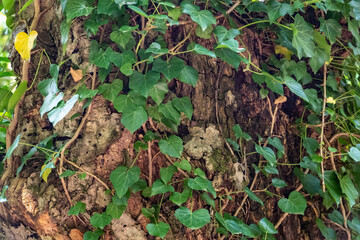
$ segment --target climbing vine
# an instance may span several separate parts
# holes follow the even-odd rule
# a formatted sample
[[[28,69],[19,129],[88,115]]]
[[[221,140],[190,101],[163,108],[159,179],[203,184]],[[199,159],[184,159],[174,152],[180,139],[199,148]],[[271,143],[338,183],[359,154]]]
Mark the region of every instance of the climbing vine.
[[[260,1],[218,1],[98,0],[60,0],[64,18],[60,28],[62,46],[65,52],[71,26],[76,18],[86,19],[83,25],[91,42],[89,49],[89,66],[82,69],[75,63],[70,70],[64,66],[72,58],[55,63],[50,61],[49,77],[35,85],[44,98],[39,114],[50,121],[53,126],[65,118],[76,104],[82,103],[84,115],[73,137],[64,145],[59,147],[52,144],[53,134],[36,145],[20,142],[21,135],[14,136],[14,129],[7,120],[16,121],[16,107],[26,92],[34,86],[28,79],[29,64],[32,60],[30,51],[41,51],[41,57],[47,54],[45,50],[36,48],[36,28],[41,14],[38,0],[29,1],[20,4],[13,0],[2,0],[0,7],[7,14],[7,23],[10,28],[16,26],[15,7],[19,8],[18,15],[33,3],[36,10],[32,25],[26,31],[17,34],[14,46],[22,58],[23,70],[18,82],[12,86],[0,86],[0,100],[1,122],[8,131],[6,141],[7,151],[3,161],[9,161],[14,150],[20,144],[31,147],[28,153],[22,157],[17,175],[26,167],[27,160],[40,151],[45,157],[40,175],[45,181],[56,168],[70,206],[69,215],[76,216],[86,211],[86,203],[73,201],[67,191],[65,179],[76,174],[82,179],[88,174],[105,187],[112,200],[104,212],[94,214],[89,218],[94,231],[84,233],[84,239],[99,239],[104,229],[114,219],[120,218],[132,193],[141,192],[144,197],[161,196],[159,203],[142,210],[143,215],[151,220],[146,227],[149,234],[163,239],[172,227],[160,216],[163,202],[167,197],[176,207],[175,216],[178,221],[189,229],[198,229],[215,220],[220,239],[232,234],[249,238],[274,239],[277,229],[288,214],[303,214],[315,196],[321,197],[323,213],[316,213],[316,224],[326,239],[336,239],[335,225],[345,232],[349,239],[360,239],[360,221],[358,207],[360,144],[359,60],[360,50],[360,0]],[[233,138],[226,139],[228,148],[239,161],[250,154],[257,154],[258,162],[252,166],[255,173],[249,184],[239,191],[223,191],[215,189],[203,170],[196,167],[183,156],[183,139],[175,134],[182,121],[192,119],[193,107],[189,97],[177,97],[169,88],[169,83],[174,80],[196,87],[199,73],[193,66],[188,65],[185,57],[190,54],[200,54],[212,59],[220,59],[237,70],[251,72],[253,81],[259,85],[260,96],[268,102],[272,119],[269,134],[259,133],[257,139],[242,130],[239,124],[233,126]],[[127,165],[119,166],[110,175],[111,186],[93,174],[83,169],[67,157],[67,150],[78,138],[92,109],[92,98],[101,94],[121,115],[121,124],[132,133],[141,129],[145,132],[143,138],[135,143],[136,157]],[[274,134],[274,127],[282,104],[286,103],[288,90],[303,102],[304,108],[302,117],[297,120],[295,126],[301,139],[300,158],[289,163],[284,149],[285,143]],[[264,195],[277,199],[277,205],[284,215],[276,222],[272,223],[265,217],[255,223],[247,224],[237,216],[248,198],[264,208]],[[152,182],[152,163],[149,157],[149,180],[140,179],[140,169],[136,164],[140,153],[149,149],[152,144],[157,144],[162,154],[166,155],[170,162],[169,166],[159,169],[160,178]],[[254,31],[265,32],[266,40],[275,50],[272,55],[263,57],[261,64],[254,63],[241,38],[244,30],[249,28]],[[299,180],[299,184],[286,193],[278,190],[289,185],[278,177],[280,166],[287,166]],[[180,41],[170,44],[163,39],[170,27],[188,25]],[[226,213],[221,204],[232,200],[235,194],[243,194],[243,199],[235,213]],[[58,84],[70,75],[75,83],[74,87],[66,92],[59,89]],[[261,174],[271,179],[271,184],[263,189],[255,189],[255,183]],[[332,124],[339,132],[327,140],[324,132],[326,126]],[[204,46],[191,40],[194,36],[211,41],[211,46]],[[153,121],[164,125],[162,131],[156,128],[146,129],[147,121],[152,126]],[[255,152],[249,154],[244,147],[245,142],[252,142]],[[194,209],[194,202],[198,195],[203,202],[203,208]],[[308,135],[309,129],[318,133],[318,140]],[[6,189],[5,185],[0,200],[5,201]],[[174,182],[174,175],[177,171],[182,177]],[[117,77],[111,81],[108,75],[115,72]],[[62,80],[59,76],[64,71],[68,72]],[[111,34],[105,35],[111,28]],[[6,76],[3,70],[1,77]]]

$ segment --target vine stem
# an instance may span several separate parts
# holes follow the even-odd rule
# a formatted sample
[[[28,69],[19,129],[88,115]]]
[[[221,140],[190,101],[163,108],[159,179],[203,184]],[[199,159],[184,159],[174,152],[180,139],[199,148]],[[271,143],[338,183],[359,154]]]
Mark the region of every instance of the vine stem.
[[[324,193],[325,193],[325,189],[324,172],[324,159],[325,161],[324,154],[324,145],[323,147],[324,139],[324,135],[325,121],[325,117],[326,99],[327,101],[326,94],[326,90],[327,72],[327,66],[325,62],[323,69],[324,67],[323,78],[323,100],[322,119],[321,129],[320,142],[320,155],[322,159],[321,164],[322,183],[322,188]]]

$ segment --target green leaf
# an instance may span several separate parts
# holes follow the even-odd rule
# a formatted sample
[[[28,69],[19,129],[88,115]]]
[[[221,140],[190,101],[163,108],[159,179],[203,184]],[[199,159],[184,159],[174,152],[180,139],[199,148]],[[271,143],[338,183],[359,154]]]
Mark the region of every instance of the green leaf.
[[[48,116],[49,120],[53,125],[54,126],[66,116],[71,110],[77,101],[79,97],[80,96],[76,94],[64,104],[62,101],[60,104],[61,105],[57,107],[48,113]]]
[[[173,192],[175,191],[173,186],[169,185],[165,185],[160,179],[157,179],[153,184],[151,188],[151,195],[149,196],[155,196],[153,195],[161,194],[169,192]]]
[[[337,238],[336,234],[334,230],[334,229],[326,227],[322,220],[318,218],[316,220],[316,224],[319,228],[322,234],[325,238],[325,239],[330,240],[336,240]]]
[[[340,184],[342,191],[346,196],[349,203],[350,209],[356,203],[356,199],[360,196],[359,195],[354,185],[350,176],[351,175],[346,175],[340,178]]]
[[[331,171],[325,171],[324,174],[324,179],[326,188],[329,192],[333,199],[334,199],[337,205],[338,203],[339,205],[342,194],[341,185],[340,187],[340,182],[336,173],[337,172]]]
[[[27,90],[27,81],[22,81],[16,89],[15,91],[10,98],[8,102],[7,112],[8,111],[12,113],[16,105],[20,100]]]
[[[142,126],[142,124],[146,122],[148,118],[147,112],[145,110],[142,106],[138,106],[135,110],[130,110],[124,111],[122,116],[121,118],[121,122],[125,127],[126,128],[133,133],[137,130]]]
[[[354,13],[355,19],[359,21],[360,19],[360,0],[351,0],[349,4],[351,6]]]
[[[116,191],[116,195],[120,198],[121,198],[125,195],[128,190],[129,187],[138,181],[139,181],[140,173],[140,169],[137,167],[128,168],[123,166],[118,167],[118,168],[111,172],[110,176],[110,180],[114,187]]]
[[[279,188],[285,187],[288,186],[286,182],[282,180],[277,178],[273,178],[272,181],[273,186]]]
[[[216,50],[215,48],[215,53],[218,57],[232,66],[237,70],[238,69],[241,62],[241,59],[239,55],[235,52],[227,48],[217,48]]]
[[[184,67],[184,61],[179,58],[175,57],[174,57],[169,61],[165,61],[159,58],[156,58],[156,60],[154,62],[152,70],[158,72],[162,73],[166,79],[171,80],[174,78],[178,78],[180,75],[180,74]]]
[[[251,140],[252,139],[250,135],[247,133],[242,131],[241,127],[237,124],[235,124],[232,129],[233,129],[234,132],[237,139],[242,138],[243,138],[247,141]]]
[[[87,16],[91,13],[94,8],[90,6],[89,5],[87,1],[83,0],[68,0],[65,8],[66,18],[69,20],[71,20],[76,17],[83,16]]]
[[[293,24],[291,24],[293,31],[293,38],[292,43],[293,47],[297,50],[297,54],[300,60],[303,56],[307,57],[311,57],[315,55],[314,54],[315,45],[313,41],[313,27],[308,24],[300,14],[295,15],[295,20]]]
[[[152,42],[145,52],[146,53],[160,54],[164,54],[168,53],[169,50],[166,48],[162,48],[160,44],[156,42]]]
[[[284,79],[285,83],[292,92],[301,98],[308,102],[309,102],[309,100],[304,91],[302,85],[289,76],[285,76]]]
[[[110,216],[115,219],[119,219],[122,215],[126,208],[126,206],[124,205],[118,205],[112,202],[106,207],[106,214]]]
[[[15,0],[2,0],[3,8],[4,6],[5,10],[9,10],[7,11],[11,10],[11,9],[15,2]]]
[[[66,171],[62,173],[59,177],[60,178],[68,177],[72,176],[76,174],[76,171],[68,170],[66,170]]]
[[[247,195],[248,195],[251,200],[252,198],[252,200],[257,202],[261,204],[260,205],[264,206],[264,204],[262,200],[247,187],[244,189],[244,190]]]
[[[213,52],[202,46],[198,44],[195,44],[194,49],[195,52],[199,54],[205,55],[215,58],[217,58],[214,52]]]
[[[349,152],[348,153],[351,158],[356,162],[359,162],[360,160],[360,151],[359,149],[355,147],[351,147]]]
[[[95,64],[97,66],[101,68],[106,68],[106,70],[109,66],[111,61],[110,62],[110,57],[113,52],[113,51],[109,46],[105,51],[102,49],[100,49],[92,54],[89,54],[89,61],[91,64]]]
[[[293,13],[293,11],[292,6],[286,3],[282,3],[278,1],[274,0],[272,0],[267,3],[267,13],[269,17],[269,20],[270,24],[275,22],[278,18],[286,15],[287,14],[292,15]]]
[[[306,149],[307,152],[310,156],[316,154],[317,149],[319,149],[320,145],[318,141],[313,138],[306,138],[303,140],[303,144]]]
[[[0,203],[6,202],[7,200],[6,196],[5,195],[6,190],[8,189],[8,185],[5,185],[2,190],[1,192],[0,199]]]
[[[147,224],[146,228],[150,235],[158,237],[163,238],[165,237],[170,228],[170,225],[166,223],[162,222],[160,222],[156,224],[151,223]]]
[[[216,36],[217,37],[219,42],[222,42],[230,39],[234,39],[236,36],[240,34],[240,31],[236,29],[232,29],[228,30],[223,26],[219,25],[221,26],[216,26],[214,32]]]
[[[304,212],[307,206],[306,200],[302,195],[302,194],[296,191],[292,191],[294,192],[291,192],[288,199],[287,198],[283,198],[278,201],[278,205],[280,209],[284,212],[292,214],[299,214],[304,215]]]
[[[316,194],[321,192],[320,179],[315,176],[311,174],[304,174],[299,168],[295,168],[294,172],[295,174],[300,180],[303,185],[304,189],[312,196]]]
[[[276,156],[274,152],[271,148],[267,147],[263,147],[256,144],[255,143],[255,148],[257,153],[264,156],[265,159],[269,161],[271,165],[274,165],[276,162]]]
[[[215,197],[216,197],[216,192],[213,187],[211,181],[208,180],[201,177],[197,177],[193,178],[190,178],[188,181],[188,185],[191,189],[196,190],[200,190],[204,191],[209,192]]]
[[[118,44],[123,48],[126,48],[126,46],[133,37],[131,31],[128,31],[126,32],[118,30],[119,31],[113,31],[110,35],[110,39],[114,42]]]
[[[100,213],[96,213],[90,218],[90,222],[94,227],[103,229],[106,225],[110,224],[113,218],[105,213],[99,214]]]
[[[134,111],[140,106],[145,107],[146,103],[146,98],[144,97],[140,94],[136,92],[132,91],[131,91],[126,95],[121,95],[117,97],[116,98],[114,102],[114,106],[117,111],[119,112],[123,112],[124,110],[129,111]]]
[[[113,0],[100,0],[102,1],[98,1],[97,9],[97,13],[100,14],[105,14],[110,15],[116,12],[118,9],[117,5],[115,4]]]
[[[182,9],[183,13],[189,14],[191,18],[194,22],[198,23],[204,32],[211,24],[217,25],[216,24],[216,20],[214,16],[212,15],[210,11],[206,10],[198,10],[195,5],[188,3],[184,3],[186,4],[181,4]]]
[[[168,184],[168,183],[172,178],[174,173],[177,172],[177,168],[173,165],[171,165],[165,168],[161,168],[160,170],[160,174],[161,180],[165,183],[163,184]]]
[[[93,232],[89,231],[85,232],[84,236],[83,237],[84,240],[98,240],[101,235],[103,235],[104,231],[103,233],[103,230],[99,229],[97,229]]]
[[[51,93],[46,96],[42,105],[39,112],[40,112],[40,115],[42,118],[45,113],[50,111],[58,105],[62,100],[64,96],[64,93],[62,92],[57,93],[59,94],[55,94]]]
[[[328,214],[330,220],[334,222],[340,224],[338,225],[343,225],[344,221],[344,219],[342,215],[339,211],[335,210],[332,213]]]
[[[141,93],[144,97],[148,98],[148,93],[150,90],[157,82],[160,78],[160,74],[156,72],[152,71],[147,72],[146,75],[144,75],[136,71],[131,75],[129,82],[129,88],[132,89],[137,92]]]
[[[175,98],[172,100],[172,104],[179,112],[183,112],[189,119],[190,120],[191,120],[193,112],[193,107],[190,98],[186,96],[186,97],[179,98]]]
[[[145,17],[149,17],[143,10],[133,5],[128,5],[129,8],[138,14]]]
[[[190,162],[185,159],[183,159],[179,162],[175,162],[174,165],[175,166],[183,170],[185,170],[189,172],[191,172],[191,168],[192,169]]]
[[[191,196],[192,189],[191,191],[188,187],[184,189],[182,193],[177,192],[173,192],[170,196],[170,201],[171,201],[177,205],[180,206],[188,200]]]
[[[166,82],[161,81],[154,85],[152,87],[149,91],[148,94],[156,103],[158,105],[160,105],[162,102],[165,96],[168,92],[168,87]]]
[[[329,55],[325,50],[320,48],[316,48],[314,51],[314,56],[309,60],[309,64],[314,73],[316,74],[319,70],[324,64],[325,62],[329,61]]]
[[[19,143],[20,139],[20,134],[18,134],[14,141],[7,151],[5,156],[3,160],[3,162],[11,157],[12,154],[14,150],[15,150]]]
[[[259,221],[259,226],[262,232],[272,234],[277,234],[278,232],[275,228],[273,224],[268,220],[265,218],[264,218]]]
[[[175,211],[175,217],[184,225],[192,230],[201,228],[202,227],[206,224],[210,222],[210,215],[207,209],[202,209],[192,212],[188,208],[184,207],[181,207]]]
[[[181,71],[179,77],[178,77],[181,82],[192,85],[194,87],[195,87],[198,80],[198,71],[194,68],[190,66],[186,65],[185,65]]]
[[[175,157],[180,159],[183,151],[183,142],[181,138],[177,136],[173,135],[172,134],[169,138],[160,140],[159,143],[159,147],[161,152],[170,156],[171,157]]]
[[[80,212],[81,213],[84,213],[86,209],[86,204],[80,201],[78,202],[73,206],[72,206],[68,212],[68,215],[74,215],[78,216]]]
[[[176,123],[176,124],[180,124],[181,116],[181,115],[177,109],[174,106],[172,101],[169,102],[165,104],[161,104],[158,109],[158,111],[164,115],[164,117]]]
[[[323,31],[325,35],[329,40],[332,45],[336,40],[337,37],[341,37],[342,27],[338,21],[334,19],[330,19],[324,20],[323,18],[319,18],[320,22],[320,30],[322,33]]]

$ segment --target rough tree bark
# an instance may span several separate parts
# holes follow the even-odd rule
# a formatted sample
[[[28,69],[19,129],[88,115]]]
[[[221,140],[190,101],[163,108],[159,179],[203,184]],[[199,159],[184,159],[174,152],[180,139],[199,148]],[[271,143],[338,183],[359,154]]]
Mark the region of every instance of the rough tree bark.
[[[173,80],[169,85],[169,89],[178,96],[190,96],[194,107],[193,119],[189,122],[183,121],[178,133],[185,141],[185,153],[191,162],[205,170],[209,179],[215,182],[215,188],[221,191],[239,189],[251,181],[254,175],[251,165],[258,162],[258,157],[253,155],[244,160],[232,155],[224,139],[233,135],[232,126],[237,123],[256,140],[259,133],[263,138],[269,136],[271,123],[270,107],[274,109],[274,96],[270,95],[269,100],[260,98],[258,85],[252,81],[251,74],[240,69],[236,70],[221,61],[198,55],[180,56],[199,71],[199,80],[195,88]],[[86,213],[80,215],[75,225],[72,217],[67,215],[70,206],[57,173],[52,171],[46,184],[39,175],[44,160],[39,157],[30,160],[19,175],[14,175],[22,157],[30,148],[20,145],[14,153],[9,174],[2,179],[1,183],[9,185],[7,193],[8,202],[1,204],[1,219],[0,230],[6,239],[79,239],[80,233],[90,229],[89,218],[95,212],[102,212],[110,200],[109,196],[104,194],[105,187],[89,175],[82,181],[75,175],[66,179],[66,185],[73,202],[82,201],[86,203]],[[91,113],[75,143],[70,146],[67,158],[110,185],[109,178],[111,171],[134,156],[133,143],[142,137],[143,131],[139,130],[133,135],[120,124],[121,114],[117,113],[109,102],[99,96],[94,98]],[[93,69],[88,62],[88,50],[90,42],[83,28],[83,18],[78,18],[73,22],[70,33],[70,41],[63,56],[60,40],[60,26],[63,16],[58,2],[54,0],[41,0],[41,10],[48,9],[41,17],[37,30],[39,34],[36,49],[45,49],[53,63],[59,63],[62,59],[71,58],[61,69],[59,88],[65,92],[74,86],[73,80],[68,76],[70,66],[76,65],[92,74]],[[84,114],[83,103],[77,104],[64,120],[53,127],[46,117],[41,118],[39,112],[43,99],[36,87],[38,82],[49,77],[49,61],[44,57],[40,66],[40,73],[32,89],[26,93],[17,110],[18,120],[12,138],[21,132],[21,142],[35,144],[55,133],[59,134],[55,141],[57,146],[64,144],[73,136]],[[144,198],[138,193],[130,198],[128,208],[120,220],[114,220],[110,226],[105,229],[105,239],[155,239],[146,233],[146,219],[141,213],[141,208],[159,200],[158,197]],[[278,136],[285,144],[286,160],[290,162],[297,157],[299,140],[292,131],[291,124],[299,114],[295,109],[296,99],[287,92],[288,102],[281,105],[277,116],[273,134]],[[161,210],[162,216],[172,227],[166,239],[214,239],[218,237],[213,223],[197,231],[186,230],[174,217],[174,205],[166,201]],[[266,211],[257,205],[250,206],[247,201],[239,216],[246,222],[256,222],[266,215],[273,223],[277,221],[281,214],[277,208],[273,199],[265,199]],[[279,239],[302,239],[313,230],[302,219],[291,215],[280,228]],[[263,48],[257,34],[248,30],[242,36],[245,46],[251,53],[253,62],[258,66]],[[153,142],[151,149],[153,168],[153,180],[159,177],[159,169],[169,163],[166,157],[160,154],[157,144]],[[170,48],[173,43],[180,41],[193,25],[172,26],[165,36]],[[148,180],[148,152],[143,151],[137,164],[142,170],[141,178]],[[239,206],[244,196],[240,194],[226,206],[225,211],[234,213]],[[21,75],[21,61],[19,55],[12,49],[11,58],[13,69]],[[40,52],[33,53],[29,73],[31,82],[41,55]],[[30,26],[34,13],[34,8],[32,4],[21,17]],[[213,44],[211,40],[197,39],[192,36],[192,40],[209,47]],[[255,188],[266,186],[268,180],[264,176],[257,181]],[[296,180],[291,176],[286,177],[288,170],[286,166],[281,173],[291,182]],[[254,145],[245,145],[247,153],[253,151]],[[105,31],[104,40],[109,42],[109,29]],[[19,24],[14,32],[22,31],[24,26]],[[110,74],[109,82],[115,77],[115,71]],[[69,119],[76,113],[80,113],[79,118]],[[74,169],[71,165],[65,163],[65,169]]]

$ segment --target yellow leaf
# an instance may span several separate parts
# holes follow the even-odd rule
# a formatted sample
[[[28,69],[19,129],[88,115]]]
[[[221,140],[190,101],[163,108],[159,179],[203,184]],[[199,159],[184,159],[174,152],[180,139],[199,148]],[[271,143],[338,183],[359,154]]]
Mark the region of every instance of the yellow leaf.
[[[47,182],[48,177],[51,172],[51,168],[46,168],[48,169],[45,169],[42,175],[43,180],[46,182]],[[46,165],[43,165],[41,169],[41,172],[43,170]]]
[[[285,58],[290,61],[291,60],[291,56],[293,53],[285,47],[284,47],[280,45],[276,45],[275,48],[275,52],[276,54],[280,54],[284,55]]]
[[[81,69],[75,70],[71,67],[70,68],[70,72],[72,76],[72,77],[76,83],[77,82],[79,81],[83,78],[83,74]]]
[[[24,32],[21,32],[16,35],[15,42],[15,48],[19,53],[21,57],[25,60],[29,60],[30,58],[30,52],[33,47],[34,43],[35,40],[38,34],[36,31],[31,31],[29,35]]]
[[[326,100],[327,104],[328,103],[336,104],[336,100],[332,97],[328,97]]]

